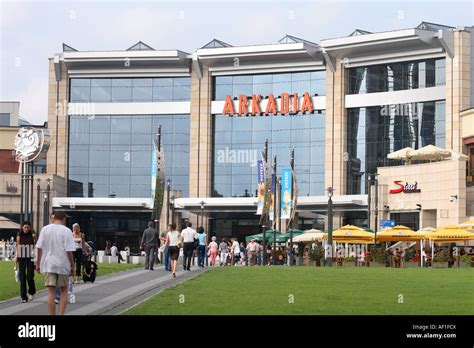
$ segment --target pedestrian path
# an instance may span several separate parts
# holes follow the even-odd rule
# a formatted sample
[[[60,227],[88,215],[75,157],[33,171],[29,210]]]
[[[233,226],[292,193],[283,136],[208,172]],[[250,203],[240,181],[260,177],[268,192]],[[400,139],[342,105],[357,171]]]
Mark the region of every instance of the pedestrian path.
[[[101,315],[106,314],[110,315],[117,314],[153,295],[165,289],[173,286],[181,282],[192,278],[205,271],[205,269],[195,268],[190,271],[177,270],[175,278],[161,266],[152,271],[141,269],[133,269],[98,277],[94,284],[89,283],[85,284],[81,283],[74,286],[75,303],[68,303],[65,315]],[[42,291],[37,293],[34,300],[27,303],[21,303],[19,298],[4,301],[0,303],[0,315],[48,315],[47,300],[47,291]]]

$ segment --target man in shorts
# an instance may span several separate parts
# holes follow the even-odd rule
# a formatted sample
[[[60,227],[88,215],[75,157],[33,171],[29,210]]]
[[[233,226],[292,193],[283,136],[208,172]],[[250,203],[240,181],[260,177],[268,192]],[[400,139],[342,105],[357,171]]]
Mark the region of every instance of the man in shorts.
[[[64,212],[55,212],[53,223],[43,227],[40,233],[36,246],[38,251],[37,256],[36,271],[45,274],[45,285],[48,289],[48,308],[50,315],[56,315],[55,300],[55,288],[59,287],[61,292],[61,296],[59,304],[59,316],[64,314],[68,299],[67,289],[68,283],[68,277],[72,276],[73,266],[73,251],[75,251],[75,246],[71,230],[65,226],[66,220],[66,216]]]

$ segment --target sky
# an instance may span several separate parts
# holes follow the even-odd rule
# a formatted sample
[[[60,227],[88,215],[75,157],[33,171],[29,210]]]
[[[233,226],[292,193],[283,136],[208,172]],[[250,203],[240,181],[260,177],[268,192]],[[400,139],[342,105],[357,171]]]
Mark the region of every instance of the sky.
[[[82,51],[126,49],[141,40],[156,49],[178,49],[190,53],[215,38],[233,45],[272,43],[288,34],[318,43],[322,39],[346,36],[357,28],[374,32],[416,27],[421,21],[425,21],[455,26],[472,26],[474,22],[474,0],[450,1],[282,1],[170,1],[71,1],[61,0],[41,1],[0,0],[0,101],[20,101],[20,116],[35,124],[41,124],[47,120],[48,84],[48,58],[62,51],[62,42]]]

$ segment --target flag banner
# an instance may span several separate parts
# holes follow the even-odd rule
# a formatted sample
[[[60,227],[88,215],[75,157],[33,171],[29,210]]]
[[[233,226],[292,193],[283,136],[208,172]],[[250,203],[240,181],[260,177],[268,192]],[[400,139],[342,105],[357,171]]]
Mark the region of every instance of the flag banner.
[[[152,158],[151,179],[151,186],[152,210],[153,208],[152,219],[160,219],[163,204],[164,196],[164,154],[163,147],[162,143],[158,152],[158,144],[156,140],[153,140]]]
[[[293,197],[291,205],[292,205],[290,218],[287,225],[288,228],[292,228],[292,226],[297,227],[296,214],[297,197],[298,193],[297,182],[296,174],[294,168],[291,168],[292,176],[292,197]]]
[[[281,216],[282,219],[290,219],[292,206],[292,173],[291,168],[282,168],[281,177]]]
[[[265,175],[264,164],[262,160],[257,161],[258,178],[257,197],[258,195],[257,208],[257,215],[262,215],[264,205],[265,189]]]
[[[156,141],[153,141],[152,151],[151,172],[151,192],[152,204],[152,208],[154,207],[154,203],[156,191],[157,170],[157,150]]]
[[[274,212],[275,208],[274,204],[275,198],[275,174],[271,174],[271,199],[269,207],[269,217],[272,222],[274,219]]]
[[[264,201],[262,214],[260,220],[260,225],[269,227],[269,211],[272,198],[271,194],[272,190],[271,169],[269,162],[264,159],[263,152],[262,155],[262,159],[264,171]]]

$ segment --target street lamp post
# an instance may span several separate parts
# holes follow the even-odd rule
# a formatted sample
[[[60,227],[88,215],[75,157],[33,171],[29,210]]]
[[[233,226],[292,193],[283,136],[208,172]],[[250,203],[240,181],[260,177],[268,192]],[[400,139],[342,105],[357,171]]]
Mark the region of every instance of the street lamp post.
[[[37,178],[37,185],[36,190],[37,188],[36,197],[37,195],[36,200],[36,231],[38,232],[40,229],[40,218],[39,214],[40,206],[40,193],[41,195],[40,189],[41,191],[40,184],[40,178]]]
[[[327,266],[331,267],[332,265],[333,253],[333,203],[332,198],[333,194],[333,190],[332,186],[327,188],[328,198],[328,241],[329,253],[329,257],[327,260]]]
[[[44,200],[43,205],[44,203],[43,210],[43,226],[48,225],[49,223],[49,202],[51,189],[50,185],[51,179],[49,178],[46,179],[47,184],[46,189],[44,192]]]
[[[167,193],[166,198],[167,206],[166,204],[167,209],[166,220],[166,225],[168,226],[170,223],[170,179],[167,179]]]
[[[277,157],[275,154],[274,158],[273,165],[274,178],[273,176],[273,185],[272,189],[274,194],[273,195],[273,221],[272,225],[273,229],[273,243],[272,260],[272,264],[276,266],[276,231],[277,225],[276,220],[277,216],[276,211],[277,213],[277,199],[276,201],[277,195]]]
[[[262,226],[262,237],[263,235],[262,246],[263,250],[262,257],[262,266],[263,266],[267,265],[266,258],[267,249],[266,240],[266,229],[267,227],[264,223]],[[264,148],[264,152],[265,168],[267,168],[266,164],[268,160],[268,139],[265,139]],[[266,187],[265,189],[265,194],[264,192],[265,198],[267,194],[266,191]]]

